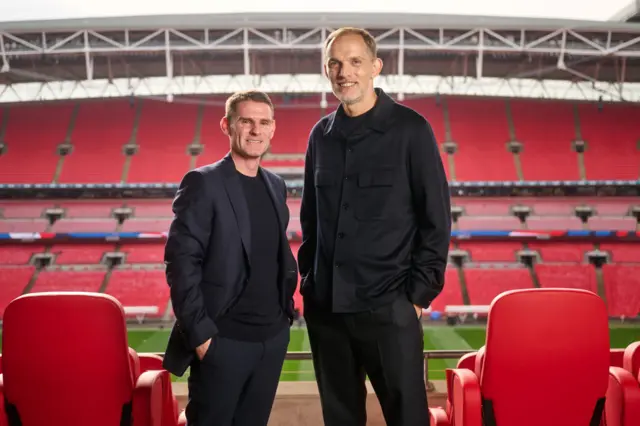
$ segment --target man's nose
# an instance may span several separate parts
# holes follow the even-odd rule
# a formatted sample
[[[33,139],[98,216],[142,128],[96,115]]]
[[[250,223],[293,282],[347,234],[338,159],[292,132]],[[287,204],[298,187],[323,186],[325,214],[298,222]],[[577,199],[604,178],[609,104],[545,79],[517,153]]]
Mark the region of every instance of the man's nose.
[[[340,77],[344,78],[348,78],[351,76],[352,72],[352,68],[347,64],[343,64],[343,65],[339,67],[338,74]]]

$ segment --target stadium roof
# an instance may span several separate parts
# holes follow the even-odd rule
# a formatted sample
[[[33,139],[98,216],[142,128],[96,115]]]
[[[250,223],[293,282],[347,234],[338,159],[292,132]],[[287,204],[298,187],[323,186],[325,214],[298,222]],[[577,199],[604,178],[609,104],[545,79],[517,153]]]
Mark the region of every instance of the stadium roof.
[[[628,0],[582,0],[579,15],[569,13],[568,4],[578,0],[541,0],[537,2],[538,14],[502,0],[457,0],[456,5],[465,7],[465,14],[423,13],[427,8],[445,12],[445,7],[418,6],[410,13],[400,13],[402,7],[395,8],[397,13],[379,13],[381,2],[365,9],[379,12],[358,13],[353,11],[303,12],[292,6],[288,12],[235,12],[233,7],[214,7],[227,13],[193,13],[193,0],[182,0],[185,14],[162,13],[171,9],[161,2],[148,16],[139,13],[146,0],[131,2],[133,7],[120,7],[117,12],[130,15],[115,17],[100,4],[86,5],[61,18],[77,0],[57,0],[55,13],[47,15],[46,7],[31,14],[3,13],[16,4],[50,3],[50,0],[23,0],[0,5],[0,16],[15,18],[10,22],[0,22],[0,102],[76,97],[78,87],[97,96],[109,92],[116,85],[118,94],[139,92],[134,87],[156,86],[145,91],[154,94],[163,93],[170,84],[183,93],[206,93],[228,88],[226,80],[243,87],[269,76],[288,76],[280,84],[269,86],[269,90],[289,92],[325,90],[320,68],[322,61],[322,42],[331,29],[347,25],[367,27],[376,38],[389,80],[397,90],[418,93],[440,92],[449,86],[452,93],[485,93],[487,87],[536,96],[544,79],[556,88],[559,97],[576,83],[585,83],[578,90],[589,94],[588,98],[613,92],[616,97],[640,100],[640,24],[628,22],[640,0],[629,6]],[[473,16],[474,11],[493,12],[499,2],[512,16]],[[568,19],[573,16],[591,16],[597,8],[600,20]],[[556,17],[542,18],[539,5],[545,5]],[[515,11],[528,12],[529,18],[513,16]],[[123,0],[111,0],[108,4],[123,5]],[[212,77],[205,89],[200,81]],[[430,77],[429,83],[417,82],[423,77]],[[276,0],[273,9],[283,10]],[[52,89],[53,82],[60,83],[59,88]],[[37,86],[28,83],[41,83],[49,87]],[[43,95],[43,90],[57,95]],[[94,6],[103,12],[95,14]],[[551,96],[546,87],[543,94]]]
[[[386,28],[400,26],[429,28],[433,27],[454,29],[485,26],[500,29],[554,30],[558,28],[568,28],[580,30],[638,30],[638,25],[634,23],[562,19],[520,18],[492,16],[443,15],[408,13],[296,13],[241,13],[219,14],[166,15],[132,16],[95,18],[0,22],[0,30],[17,32],[42,31],[69,31],[89,28],[97,31],[128,29],[154,29],[168,27],[184,29],[210,27],[222,29],[233,29],[246,26],[262,28],[305,28],[317,26],[360,26],[370,28]]]
[[[271,0],[267,2],[254,0],[246,0],[242,2],[213,2],[209,0],[182,0],[178,2],[165,2],[154,0],[112,0],[105,2],[88,2],[84,0],[22,0],[0,2],[0,19],[4,21],[26,21],[60,19],[77,19],[107,17],[118,18],[124,16],[172,15],[181,14],[193,15],[259,13],[265,12],[278,13],[288,12],[322,14],[330,12],[341,14],[366,13],[374,12],[380,14],[398,13],[477,16],[484,15],[510,17],[528,17],[550,19],[565,19],[606,21],[618,11],[628,6],[631,0],[538,0],[534,2],[503,0],[458,0],[451,2],[418,2],[411,0],[398,0],[391,2],[387,0],[324,0],[320,2],[293,2],[289,0]]]
[[[611,21],[615,21],[631,23],[640,23],[640,0],[633,0],[627,5],[618,11],[611,19]]]

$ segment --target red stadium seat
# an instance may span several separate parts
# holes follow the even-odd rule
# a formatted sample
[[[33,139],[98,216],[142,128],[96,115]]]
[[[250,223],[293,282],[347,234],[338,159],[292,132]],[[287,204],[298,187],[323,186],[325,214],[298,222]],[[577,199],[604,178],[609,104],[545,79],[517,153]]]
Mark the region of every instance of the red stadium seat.
[[[604,421],[600,424],[603,426],[636,426],[640,424],[640,387],[638,382],[630,372],[618,367],[611,367],[610,370],[609,382],[606,396],[605,413]]]
[[[487,337],[483,355],[475,360],[475,372],[467,369],[447,369],[447,381],[452,384],[450,390],[451,410],[449,415],[440,408],[432,409],[432,423],[436,425],[475,426],[581,426],[600,423],[608,385],[610,356],[608,318],[604,301],[592,292],[578,289],[541,289],[508,290],[495,298],[491,304],[487,327]]]
[[[179,407],[177,399],[174,397],[170,381],[166,381],[164,393],[166,399],[163,405],[164,412],[163,413],[163,425],[170,426],[175,425],[179,418]],[[148,353],[139,353],[138,356],[140,369],[140,373],[157,370],[164,370],[162,364],[163,360],[160,356]],[[186,417],[182,416],[183,417],[186,422]]]
[[[140,373],[140,362],[136,353],[128,347],[127,334],[123,308],[115,298],[104,294],[72,292],[49,292],[28,294],[17,298],[7,306],[3,320],[2,349],[2,392],[5,399],[4,415],[14,424],[25,426],[110,426],[119,424],[137,426],[176,426],[176,419],[163,419],[166,397],[163,393],[170,380],[168,372],[155,370]]]
[[[623,357],[623,368],[628,371],[636,378],[640,381],[640,340],[631,344],[625,349]]]

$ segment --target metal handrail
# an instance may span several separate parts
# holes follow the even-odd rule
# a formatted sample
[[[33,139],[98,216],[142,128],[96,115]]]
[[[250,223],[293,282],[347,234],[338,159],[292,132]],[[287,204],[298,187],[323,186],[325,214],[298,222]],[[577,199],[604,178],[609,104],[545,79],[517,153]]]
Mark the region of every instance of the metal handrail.
[[[423,352],[424,360],[424,366],[425,382],[430,390],[433,390],[433,386],[429,381],[429,371],[428,364],[430,359],[457,359],[469,353],[475,352],[475,350],[426,350]],[[285,359],[288,360],[312,360],[312,352],[308,351],[292,351],[287,353]],[[155,355],[164,356],[164,353],[155,353]]]

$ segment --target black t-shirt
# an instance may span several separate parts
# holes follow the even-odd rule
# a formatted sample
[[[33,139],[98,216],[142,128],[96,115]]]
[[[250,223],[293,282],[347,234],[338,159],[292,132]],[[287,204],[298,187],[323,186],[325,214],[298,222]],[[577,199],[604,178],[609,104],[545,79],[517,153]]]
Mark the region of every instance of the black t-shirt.
[[[238,340],[251,341],[263,341],[272,337],[288,325],[288,320],[282,309],[280,302],[280,292],[278,284],[279,258],[280,240],[278,220],[275,208],[265,183],[259,173],[256,177],[251,177],[238,173],[242,184],[244,194],[249,212],[251,231],[251,256],[250,260],[251,268],[249,281],[241,295],[229,312],[223,317],[219,319],[217,324],[220,336]]]

